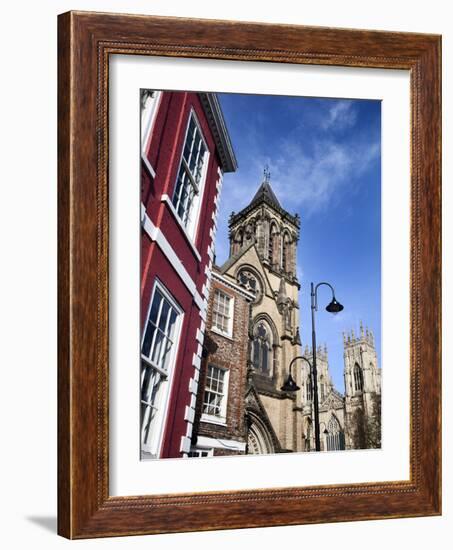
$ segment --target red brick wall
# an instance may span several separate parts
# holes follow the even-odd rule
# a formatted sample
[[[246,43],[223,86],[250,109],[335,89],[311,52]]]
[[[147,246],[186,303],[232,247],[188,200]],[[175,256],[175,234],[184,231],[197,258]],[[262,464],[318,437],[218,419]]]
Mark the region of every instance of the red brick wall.
[[[245,398],[247,368],[248,342],[249,303],[243,295],[212,277],[207,320],[207,328],[205,336],[205,356],[202,363],[197,399],[197,410],[194,431],[197,435],[222,439],[232,439],[245,442],[246,435],[245,418]],[[226,426],[208,423],[201,420],[203,398],[206,381],[207,364],[212,364],[229,370],[228,397],[226,415]],[[232,339],[223,336],[211,330],[212,310],[214,293],[217,288],[234,298],[234,308],[233,335]],[[214,455],[229,455],[238,453],[230,450],[214,449]]]

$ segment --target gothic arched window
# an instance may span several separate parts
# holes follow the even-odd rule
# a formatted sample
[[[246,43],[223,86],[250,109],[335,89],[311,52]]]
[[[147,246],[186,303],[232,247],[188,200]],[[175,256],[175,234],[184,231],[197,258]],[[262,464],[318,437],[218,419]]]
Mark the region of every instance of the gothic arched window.
[[[326,386],[323,375],[321,375],[320,380],[320,401],[323,402],[326,396]]]
[[[269,376],[271,373],[271,344],[270,331],[263,321],[259,322],[254,331],[252,347],[252,360],[254,368],[258,371]]]
[[[291,271],[290,248],[290,239],[288,233],[285,233],[282,243],[282,269],[284,273],[288,273]]]
[[[241,249],[243,245],[243,240],[244,236],[243,233],[243,229],[241,228],[236,232],[233,243],[233,249],[232,254],[234,255],[238,253]]]
[[[333,414],[328,421],[327,428],[326,440],[327,446],[327,451],[334,450],[344,450],[345,446],[344,441],[344,434],[342,430],[339,421]]]
[[[270,227],[269,235],[268,258],[271,265],[278,263],[275,260],[276,256],[278,253],[278,245],[277,241],[278,237],[278,233],[277,226],[273,222]]]
[[[309,374],[308,376],[305,383],[305,389],[306,401],[312,401],[312,386],[311,377]]]
[[[255,230],[254,224],[253,222],[249,222],[246,226],[244,236],[245,243],[246,245],[253,241],[254,240]]]
[[[363,375],[362,370],[358,364],[356,363],[353,370],[354,384],[354,388],[356,392],[363,391]]]

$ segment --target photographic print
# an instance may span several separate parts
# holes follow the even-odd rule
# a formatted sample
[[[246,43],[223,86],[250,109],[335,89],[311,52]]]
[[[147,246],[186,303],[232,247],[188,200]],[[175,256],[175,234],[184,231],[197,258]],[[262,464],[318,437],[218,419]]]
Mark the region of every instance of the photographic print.
[[[136,403],[140,408],[141,460],[372,449],[381,448],[381,101],[141,89],[140,96],[141,122],[141,275],[140,396]]]

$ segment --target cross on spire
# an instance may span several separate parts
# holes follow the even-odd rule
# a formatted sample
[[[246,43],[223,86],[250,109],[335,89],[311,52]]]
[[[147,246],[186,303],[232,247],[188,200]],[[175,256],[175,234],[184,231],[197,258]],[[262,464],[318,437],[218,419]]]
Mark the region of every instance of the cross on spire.
[[[269,183],[270,181],[271,173],[270,173],[268,164],[266,164],[264,168],[264,182]]]

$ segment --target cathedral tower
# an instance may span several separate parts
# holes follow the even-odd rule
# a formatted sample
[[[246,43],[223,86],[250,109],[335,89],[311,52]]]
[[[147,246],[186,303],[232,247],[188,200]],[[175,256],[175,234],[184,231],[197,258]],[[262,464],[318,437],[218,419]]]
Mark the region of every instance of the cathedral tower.
[[[366,438],[372,437],[380,441],[380,407],[381,385],[381,372],[378,364],[373,332],[366,328],[360,322],[360,333],[356,336],[353,329],[350,333],[343,333],[344,351],[345,414],[346,418],[347,444],[348,448],[359,448],[375,446],[372,441],[366,441]],[[376,429],[375,422],[379,423],[379,437],[368,432]]]

